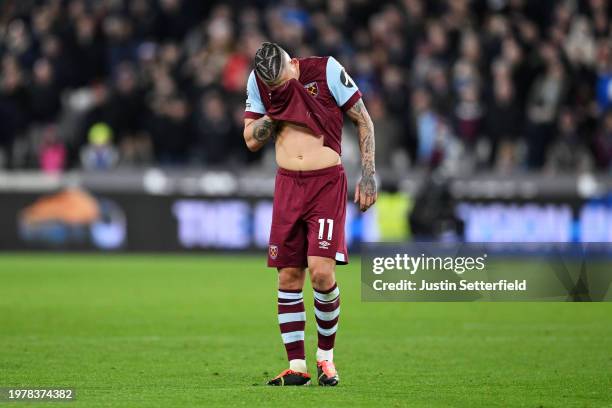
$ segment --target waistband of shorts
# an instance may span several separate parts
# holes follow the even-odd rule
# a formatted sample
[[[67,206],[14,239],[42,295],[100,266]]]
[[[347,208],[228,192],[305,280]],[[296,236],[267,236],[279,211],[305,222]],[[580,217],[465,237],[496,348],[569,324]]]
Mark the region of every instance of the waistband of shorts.
[[[282,168],[278,168],[277,174],[285,176],[293,177],[298,178],[313,177],[326,176],[330,176],[342,173],[345,171],[341,163],[333,166],[321,169],[304,171],[298,170],[290,170]]]

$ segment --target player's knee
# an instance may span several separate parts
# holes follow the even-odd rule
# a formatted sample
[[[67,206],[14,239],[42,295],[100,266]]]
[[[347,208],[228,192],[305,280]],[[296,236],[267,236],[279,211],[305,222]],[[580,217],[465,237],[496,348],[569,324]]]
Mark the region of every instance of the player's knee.
[[[321,290],[325,290],[333,285],[335,281],[334,270],[335,265],[331,263],[327,262],[316,262],[309,267],[310,271],[310,275],[313,288]]]
[[[288,268],[283,268],[279,269],[278,274],[279,284],[279,288],[290,290],[298,290],[302,288],[303,284],[304,274],[305,272],[303,268],[295,268],[292,267]]]

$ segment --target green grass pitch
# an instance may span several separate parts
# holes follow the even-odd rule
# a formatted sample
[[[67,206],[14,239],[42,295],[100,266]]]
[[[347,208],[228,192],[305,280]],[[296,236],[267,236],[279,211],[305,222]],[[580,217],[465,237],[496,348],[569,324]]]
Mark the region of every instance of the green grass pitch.
[[[371,406],[398,407],[612,407],[612,304],[524,303],[362,303],[360,299],[359,262],[339,268],[338,279],[341,290],[342,311],[335,355],[342,382],[339,387],[271,388],[262,384],[287,366],[276,322],[276,272],[264,267],[265,256],[195,256],[61,255],[0,255],[0,387],[75,387],[77,401],[48,403],[0,402],[0,406],[105,407],[282,406],[300,407]],[[310,367],[313,371],[316,337],[310,288],[305,291],[308,318],[306,340]]]

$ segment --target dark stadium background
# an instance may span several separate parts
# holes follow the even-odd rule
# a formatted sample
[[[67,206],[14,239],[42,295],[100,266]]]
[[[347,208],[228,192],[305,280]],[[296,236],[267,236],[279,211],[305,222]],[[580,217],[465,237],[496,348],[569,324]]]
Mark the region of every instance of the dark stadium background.
[[[612,164],[612,54],[610,44],[610,5],[604,0],[565,1],[545,0],[352,1],[210,2],[180,0],[2,1],[0,5],[0,196],[2,200],[0,246],[6,249],[34,248],[215,249],[251,249],[264,246],[275,163],[271,146],[254,155],[246,150],[241,136],[246,82],[254,53],[263,40],[277,41],[294,56],[334,55],[355,78],[376,126],[378,171],[382,192],[378,207],[363,219],[354,210],[347,227],[354,244],[364,240],[444,239],[478,241],[611,241],[612,217],[609,174]],[[23,210],[37,200],[65,190],[77,190],[97,201],[95,214],[68,221],[53,212],[34,219]],[[348,122],[344,132],[344,160],[352,185],[360,172],[356,134]],[[188,215],[197,224],[185,233],[209,238],[181,241],[177,201],[192,199]],[[159,222],[158,240],[146,239],[152,226],[137,219],[147,212]],[[214,220],[226,221],[229,236],[218,237]],[[98,244],[95,235],[106,234],[106,244]]]

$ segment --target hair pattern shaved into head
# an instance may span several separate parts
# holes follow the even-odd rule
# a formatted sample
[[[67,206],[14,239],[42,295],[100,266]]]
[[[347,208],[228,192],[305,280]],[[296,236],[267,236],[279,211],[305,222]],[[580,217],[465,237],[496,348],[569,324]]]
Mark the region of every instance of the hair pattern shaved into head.
[[[275,84],[278,80],[284,65],[284,54],[287,54],[279,45],[274,43],[264,42],[261,47],[257,51],[255,55],[255,70],[257,74],[266,84],[271,85]]]

